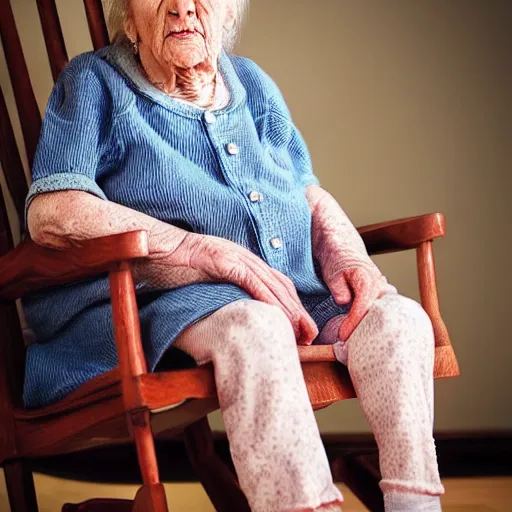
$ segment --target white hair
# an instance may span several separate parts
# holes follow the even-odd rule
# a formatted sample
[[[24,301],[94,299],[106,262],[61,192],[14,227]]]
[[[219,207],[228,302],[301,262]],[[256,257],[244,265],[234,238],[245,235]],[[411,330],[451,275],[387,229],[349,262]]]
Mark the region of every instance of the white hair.
[[[124,34],[124,24],[127,13],[127,4],[129,0],[103,0],[107,24],[111,40],[114,40]],[[232,0],[236,7],[236,17],[233,25],[230,29],[226,29],[223,38],[223,44],[225,49],[229,51],[233,49],[238,39],[249,4],[249,0]]]

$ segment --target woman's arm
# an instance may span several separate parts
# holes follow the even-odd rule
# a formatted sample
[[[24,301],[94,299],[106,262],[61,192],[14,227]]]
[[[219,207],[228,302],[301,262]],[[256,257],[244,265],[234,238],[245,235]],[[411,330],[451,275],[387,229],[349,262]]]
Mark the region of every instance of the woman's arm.
[[[102,200],[88,193],[80,191],[60,191],[37,196],[30,205],[27,217],[28,229],[33,240],[38,244],[57,249],[68,247],[78,241],[132,231],[142,230],[148,233],[150,255],[148,259],[135,263],[134,268],[135,279],[152,288],[173,288],[199,281],[199,275],[193,276],[189,265],[191,242],[188,232],[162,222],[149,216],[115,203]],[[158,259],[171,260],[173,264],[157,273],[153,267],[158,265]]]
[[[305,190],[312,214],[312,230],[313,252],[315,258],[326,272],[335,271],[334,266],[346,266],[356,263],[364,263],[370,265],[374,265],[367,252],[363,241],[357,230],[339,204],[332,195],[317,185],[312,185]],[[332,262],[332,256],[336,257],[336,262]]]
[[[341,340],[346,341],[353,331],[364,317],[375,299],[380,296],[387,282],[369,256],[362,239],[353,224],[335,199],[327,192],[317,185],[312,185],[305,190],[312,214],[312,231],[313,255],[320,265],[323,278],[335,300],[339,304],[347,304],[353,301],[350,313],[342,324],[339,335]]]
[[[30,204],[27,216],[28,229],[32,239],[38,244],[57,249],[65,248],[73,245],[77,241],[138,230],[142,230],[148,232],[150,257],[155,258],[158,254],[172,252],[183,243],[189,232],[160,221],[154,218],[116,203],[100,199],[93,195],[82,191],[69,190],[47,193],[36,196]]]
[[[137,230],[147,231],[149,239],[149,257],[134,264],[135,279],[148,287],[169,289],[201,282],[229,282],[240,286],[256,299],[280,307],[287,315],[293,325],[298,341],[305,344],[311,342],[317,334],[316,326],[303,307],[292,283],[286,276],[271,268],[260,258],[247,249],[225,239],[191,233],[121,205],[100,199],[86,192],[78,191],[60,191],[36,196],[31,203],[27,215],[28,228],[34,242],[56,249],[68,247],[77,241]]]

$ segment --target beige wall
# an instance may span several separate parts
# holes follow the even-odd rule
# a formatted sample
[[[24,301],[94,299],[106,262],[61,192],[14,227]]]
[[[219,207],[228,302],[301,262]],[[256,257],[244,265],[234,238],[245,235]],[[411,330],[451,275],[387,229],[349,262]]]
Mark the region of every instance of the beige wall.
[[[357,225],[436,211],[445,212],[448,220],[448,237],[435,244],[441,304],[462,368],[461,378],[436,383],[436,429],[441,430],[512,428],[512,386],[511,382],[512,338],[509,327],[511,278],[509,269],[511,208],[508,201],[511,188],[512,126],[512,30],[512,1],[502,0],[253,0],[251,14],[239,51],[257,61],[278,82],[309,145],[317,173],[324,186],[334,194]],[[36,18],[35,0],[13,0],[39,101],[43,106],[52,85]],[[405,253],[378,258],[378,263],[403,294],[418,298],[414,253]],[[60,0],[58,4],[65,24],[65,33],[71,56],[89,48],[80,0]],[[368,430],[355,401],[336,405],[317,415],[323,431],[357,431]],[[1,68],[0,81],[5,91],[6,75]],[[214,416],[214,426],[220,426],[219,416]]]

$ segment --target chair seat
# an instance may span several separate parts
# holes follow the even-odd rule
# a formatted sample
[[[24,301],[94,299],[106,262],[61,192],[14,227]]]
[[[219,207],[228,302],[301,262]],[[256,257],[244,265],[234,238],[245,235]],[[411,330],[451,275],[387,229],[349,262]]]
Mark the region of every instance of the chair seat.
[[[59,402],[43,408],[34,410],[15,410],[15,420],[20,433],[20,449],[23,456],[43,456],[57,453],[67,453],[104,445],[121,444],[129,441],[130,435],[126,424],[120,373],[117,368],[88,382]],[[212,364],[194,368],[145,374],[136,378],[138,394],[134,399],[137,407],[150,409],[152,413],[152,426],[155,434],[179,433],[191,423],[218,408],[213,368]],[[324,408],[338,401],[356,397],[346,366],[337,363],[331,346],[309,346],[298,349],[311,402],[315,410]],[[436,347],[435,378],[449,377],[459,375],[452,346]],[[40,435],[43,429],[46,435]]]

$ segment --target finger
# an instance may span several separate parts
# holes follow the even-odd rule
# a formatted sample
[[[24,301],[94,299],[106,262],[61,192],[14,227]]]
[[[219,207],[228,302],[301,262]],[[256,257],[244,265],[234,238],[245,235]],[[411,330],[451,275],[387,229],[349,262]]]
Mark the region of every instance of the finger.
[[[330,287],[330,290],[334,300],[338,305],[344,305],[349,304],[352,299],[352,293],[343,273],[339,277],[334,280]]]
[[[254,278],[260,279],[264,284],[276,298],[280,306],[287,315],[292,323],[297,339],[304,339],[302,331],[306,331],[307,340],[314,333],[316,326],[303,306],[299,298],[293,282],[283,274],[275,269],[273,269],[260,259],[254,256],[249,269],[255,273]]]
[[[258,270],[257,276],[267,287],[274,296],[275,299],[278,306],[283,310],[290,320],[293,326],[295,335],[298,340],[301,336],[302,326],[301,327],[303,313],[302,315],[301,306],[295,300],[286,287],[281,281],[274,276],[270,278]]]
[[[304,307],[300,299],[293,281],[276,269],[271,269],[273,273],[285,286],[294,300],[296,301],[299,306],[301,334],[297,341],[298,344],[303,345],[310,345],[318,335],[318,328],[315,322]]]
[[[237,284],[247,291],[253,298],[262,302],[279,307],[289,319],[297,339],[301,336],[301,330],[298,315],[293,313],[290,309],[283,304],[283,301],[278,298],[275,293],[261,278],[258,273],[251,269],[248,269],[243,279]]]
[[[302,304],[292,281],[287,276],[267,265],[264,261],[257,257],[254,257],[255,261],[251,262],[253,268],[261,279],[270,289],[282,303],[284,308],[288,310],[294,317],[298,321],[301,317],[307,313]]]
[[[284,274],[277,270],[269,266],[271,272],[285,287],[288,291],[290,295],[296,302],[300,302],[300,299],[293,281]]]
[[[317,337],[319,333],[318,326],[310,316],[308,313],[305,317],[301,318],[300,324],[301,328],[300,334],[297,338],[297,344],[303,346],[307,346],[312,344]]]
[[[214,239],[213,247],[220,245],[220,249],[213,251],[209,259],[210,269],[208,273],[213,278],[217,277],[240,286],[256,299],[280,307],[291,321],[297,340],[302,338],[301,318],[306,316],[307,314],[297,294],[294,286],[288,278],[269,266],[261,259],[245,248],[229,242]],[[314,329],[311,319],[306,330],[309,337]],[[197,264],[204,268],[204,260]]]
[[[349,281],[352,287],[354,298],[350,311],[340,327],[339,336],[342,341],[347,341],[348,339],[367,313],[373,301],[371,284],[365,277],[366,272],[355,272]]]

